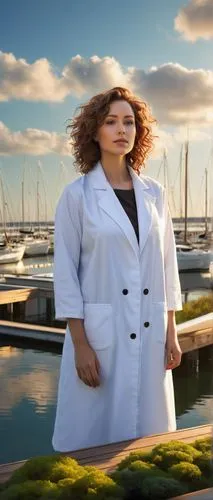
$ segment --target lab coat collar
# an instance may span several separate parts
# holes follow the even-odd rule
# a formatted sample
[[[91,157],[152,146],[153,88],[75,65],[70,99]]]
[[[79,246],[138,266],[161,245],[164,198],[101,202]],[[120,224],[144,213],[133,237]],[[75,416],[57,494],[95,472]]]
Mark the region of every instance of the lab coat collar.
[[[92,170],[87,175],[89,181],[95,190],[99,191],[98,204],[121,228],[138,257],[142,251],[146,242],[151,227],[152,219],[153,206],[155,199],[150,191],[150,188],[144,177],[139,177],[132,167],[128,166],[129,171],[132,178],[136,201],[138,218],[139,232],[139,246],[133,226],[118,199],[112,187],[106,177],[102,166],[99,161]]]

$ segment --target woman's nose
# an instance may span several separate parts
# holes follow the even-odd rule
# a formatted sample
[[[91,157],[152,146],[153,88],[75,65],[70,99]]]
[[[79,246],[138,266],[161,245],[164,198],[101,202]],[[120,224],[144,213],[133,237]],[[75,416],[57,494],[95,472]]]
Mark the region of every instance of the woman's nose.
[[[121,123],[118,127],[118,133],[120,134],[124,134],[125,132],[125,126],[122,124]]]

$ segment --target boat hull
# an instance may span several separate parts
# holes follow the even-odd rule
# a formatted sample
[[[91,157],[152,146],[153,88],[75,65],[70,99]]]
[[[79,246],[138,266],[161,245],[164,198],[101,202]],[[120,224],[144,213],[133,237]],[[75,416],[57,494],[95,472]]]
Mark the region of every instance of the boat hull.
[[[199,253],[194,253],[194,254],[191,252],[188,254],[184,252],[182,253],[177,253],[177,255],[178,267],[179,271],[196,270],[209,270],[210,263],[212,258],[211,253],[212,252],[204,252],[203,254]]]
[[[21,245],[13,248],[7,247],[3,248],[5,249],[0,249],[0,264],[3,264],[16,263],[22,260],[25,250],[25,245]]]
[[[42,241],[40,242],[35,240],[35,241],[28,243],[26,242],[25,246],[26,246],[24,255],[30,257],[30,256],[34,256],[47,255],[49,250],[49,247],[50,245],[48,240]]]

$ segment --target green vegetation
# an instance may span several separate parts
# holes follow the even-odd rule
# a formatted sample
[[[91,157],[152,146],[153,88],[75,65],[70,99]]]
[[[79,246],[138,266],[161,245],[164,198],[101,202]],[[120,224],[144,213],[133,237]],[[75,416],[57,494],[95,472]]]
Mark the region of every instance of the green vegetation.
[[[130,453],[128,457],[121,461],[116,470],[108,475],[97,468],[92,466],[80,466],[74,459],[57,454],[50,457],[33,458],[25,463],[19,470],[14,472],[10,480],[4,486],[0,493],[0,500],[116,500],[160,500],[167,499],[193,491],[213,486],[213,477],[211,465],[211,438],[196,440],[192,445],[173,440],[167,443],[162,443],[154,447],[148,454],[141,451]]]
[[[151,452],[152,462],[156,465],[164,470],[166,470],[170,467],[184,461],[185,462],[193,463],[193,461],[201,455],[201,452],[196,449],[191,445],[176,441],[170,441],[169,443],[161,444],[156,446]]]
[[[183,310],[181,311],[177,311],[176,314],[176,320],[177,324],[183,323],[184,322],[195,318],[209,313],[213,311],[213,295],[212,293],[208,295],[200,298],[183,304]]]

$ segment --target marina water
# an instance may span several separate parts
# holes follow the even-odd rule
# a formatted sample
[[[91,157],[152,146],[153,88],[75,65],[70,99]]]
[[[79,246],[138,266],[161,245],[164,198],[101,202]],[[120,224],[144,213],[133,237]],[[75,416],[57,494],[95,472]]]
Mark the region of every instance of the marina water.
[[[4,337],[0,338],[0,395],[0,464],[25,459],[30,457],[49,454],[53,453],[51,442],[55,415],[57,390],[62,348],[61,346],[33,342],[26,339],[19,339]],[[213,345],[184,355],[180,367],[173,371],[174,380],[177,418],[177,428],[191,427],[212,422],[213,410]],[[204,286],[210,279],[206,273],[184,273],[180,276],[183,293],[183,300],[191,300],[205,294],[211,293],[209,288]],[[9,274],[38,274],[53,273],[53,256],[49,256],[23,260],[21,267],[3,270]]]

